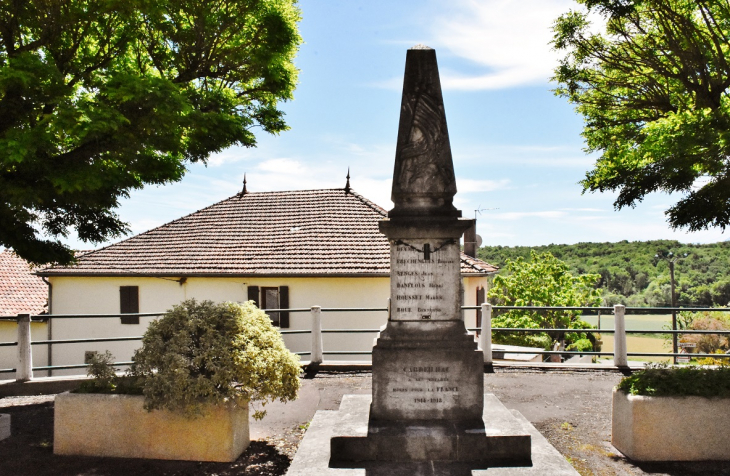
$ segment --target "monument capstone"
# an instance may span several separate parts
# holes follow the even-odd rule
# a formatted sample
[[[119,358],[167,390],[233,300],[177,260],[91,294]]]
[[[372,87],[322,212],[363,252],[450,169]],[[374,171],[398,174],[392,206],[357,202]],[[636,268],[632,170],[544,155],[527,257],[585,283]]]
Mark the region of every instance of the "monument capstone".
[[[393,176],[392,199],[395,206],[379,224],[381,232],[389,239],[391,250],[391,293],[388,321],[376,340],[372,355],[372,396],[345,395],[338,412],[317,412],[289,470],[288,475],[443,475],[498,474],[577,474],[522,416],[506,409],[493,395],[484,395],[484,358],[472,334],[468,334],[461,316],[460,238],[474,220],[462,218],[452,201],[457,191],[435,50],[419,45],[407,51],[400,119]]]

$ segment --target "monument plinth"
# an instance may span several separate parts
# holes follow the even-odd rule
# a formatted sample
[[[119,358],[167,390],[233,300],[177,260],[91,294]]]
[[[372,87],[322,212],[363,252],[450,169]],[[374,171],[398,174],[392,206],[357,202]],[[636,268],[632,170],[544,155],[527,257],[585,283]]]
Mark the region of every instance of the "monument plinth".
[[[379,334],[372,355],[372,396],[344,395],[339,412],[317,412],[287,474],[301,476],[330,474],[379,476],[392,475],[475,475],[486,469],[490,475],[515,474],[510,467],[519,466],[519,474],[577,474],[522,416],[506,409],[493,395],[484,395],[484,357],[473,336],[467,332],[461,317],[462,278],[459,240],[474,220],[461,218],[461,212],[453,206],[456,184],[435,53],[434,49],[420,46],[408,50],[393,180],[392,197],[395,206],[379,224],[381,232],[389,239],[391,251],[391,303],[387,324]]]

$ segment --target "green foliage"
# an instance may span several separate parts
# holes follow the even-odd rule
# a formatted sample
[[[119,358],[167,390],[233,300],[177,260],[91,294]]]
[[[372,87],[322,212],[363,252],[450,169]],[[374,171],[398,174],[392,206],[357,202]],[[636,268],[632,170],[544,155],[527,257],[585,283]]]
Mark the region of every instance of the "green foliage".
[[[48,2],[28,1],[0,1],[0,242],[31,263],[71,263],[74,254],[56,239],[74,229],[84,241],[99,242],[127,233],[127,226],[114,212],[121,198],[146,185],[180,181],[189,162],[205,161],[210,154],[234,145],[255,147],[254,127],[275,134],[287,129],[278,102],[291,99],[298,75],[293,60],[301,39],[296,28],[300,15],[294,0],[223,0],[212,2],[185,0],[60,0]]]
[[[520,306],[596,306],[600,303],[600,291],[593,287],[600,277],[596,275],[585,274],[576,276],[570,273],[568,266],[548,252],[540,253],[532,251],[530,255],[530,262],[521,257],[514,260],[506,259],[506,270],[495,277],[488,295],[490,302],[495,305]],[[580,319],[580,311],[533,311],[513,310],[504,313],[496,314],[492,323],[493,327],[538,328],[553,329],[567,328],[572,329],[591,329],[590,325]],[[544,336],[549,336],[548,347],[555,341],[565,340],[569,343],[588,338],[584,332],[567,333],[559,331],[550,331],[543,335],[502,337],[498,333],[495,342],[506,343],[534,344],[539,342],[546,343]]]
[[[283,402],[295,399],[300,385],[299,376],[300,370],[298,357],[287,350],[279,333],[265,313],[254,306],[252,301],[243,304],[188,300],[174,307],[160,319],[151,323],[143,338],[142,348],[135,352],[133,375],[144,380],[145,409],[163,408],[193,416],[203,413],[207,405],[231,402],[240,405],[251,403],[266,403],[278,399]],[[256,411],[253,418],[261,419],[266,411]]]
[[[730,358],[730,356],[726,355],[722,350],[716,350],[714,354],[718,354],[717,358],[712,357],[702,358],[697,359],[697,364],[699,365],[708,366],[712,365],[713,366],[727,366],[729,363],[727,359]]]
[[[114,388],[114,381],[116,377],[115,371],[113,365],[114,361],[114,357],[108,350],[103,354],[99,353],[95,353],[90,357],[89,366],[87,370],[87,375],[92,378],[91,384],[97,391],[94,393],[104,393],[111,392]]]
[[[573,343],[567,346],[566,350],[571,351],[577,351],[579,352],[584,351],[588,351],[588,352],[593,350],[593,344],[590,339],[584,338],[586,339],[578,339]]]
[[[730,315],[724,312],[701,311],[703,312],[680,312],[681,322],[679,318],[677,323],[682,322],[678,327],[690,330],[714,330],[725,331],[730,330]],[[711,334],[683,334],[679,336],[679,341],[685,343],[693,343],[696,347],[686,349],[692,353],[723,353],[730,348],[730,339],[727,335]]]
[[[716,226],[723,229],[730,224],[730,127],[730,98],[727,93],[730,86],[730,6],[727,2],[698,0],[575,0],[584,8],[566,13],[555,21],[553,47],[565,55],[555,70],[556,94],[567,98],[585,118],[584,136],[588,152],[600,152],[601,156],[582,183],[585,191],[618,191],[615,208],[633,207],[649,193],[658,191],[681,194],[682,198],[665,212],[672,228],[684,227],[692,231]],[[605,22],[605,31],[598,33],[588,18],[589,13],[598,14]]]
[[[630,395],[657,396],[688,396],[713,397],[730,397],[730,366],[723,366],[716,368],[693,366],[670,368],[663,364],[652,364],[646,368],[622,379],[617,388]]]
[[[486,246],[479,249],[478,256],[486,261],[504,267],[507,260],[514,260],[520,257],[529,258],[531,251],[540,253],[549,252],[567,264],[572,274],[597,274],[601,276],[595,286],[602,289],[604,305],[623,304],[634,307],[671,306],[669,270],[666,260],[654,258],[663,251],[672,250],[675,256],[687,256],[677,261],[675,267],[677,302],[684,306],[727,306],[730,301],[730,241],[711,244],[684,244],[671,240],[656,240],[643,242],[591,243],[579,243],[571,245],[551,245],[532,247],[522,247]]]
[[[139,379],[129,376],[117,376],[113,365],[115,358],[107,349],[104,354],[98,353],[94,353],[90,360],[87,374],[93,380],[83,382],[76,391],[78,393],[104,393],[127,394],[142,394],[142,383]]]

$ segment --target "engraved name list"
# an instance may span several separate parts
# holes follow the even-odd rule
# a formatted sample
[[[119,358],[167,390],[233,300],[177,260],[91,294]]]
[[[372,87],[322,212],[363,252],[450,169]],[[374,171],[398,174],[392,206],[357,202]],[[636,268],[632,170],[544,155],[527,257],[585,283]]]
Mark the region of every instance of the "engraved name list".
[[[417,240],[409,243],[399,243],[392,247],[391,285],[395,302],[391,303],[394,320],[433,320],[454,319],[452,302],[459,289],[459,282],[453,278],[459,276],[459,251],[458,244],[452,242],[440,243],[432,241]]]

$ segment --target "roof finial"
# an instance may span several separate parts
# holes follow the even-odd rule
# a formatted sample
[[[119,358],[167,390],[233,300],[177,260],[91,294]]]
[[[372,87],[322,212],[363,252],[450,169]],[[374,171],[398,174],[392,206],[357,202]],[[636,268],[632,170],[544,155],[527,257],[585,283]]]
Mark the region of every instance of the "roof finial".
[[[348,167],[347,175],[346,177],[345,194],[347,194],[349,193],[351,189],[350,184],[350,168]]]
[[[244,173],[243,186],[242,193],[240,194],[244,195],[248,193],[247,188],[247,184],[246,173]]]

